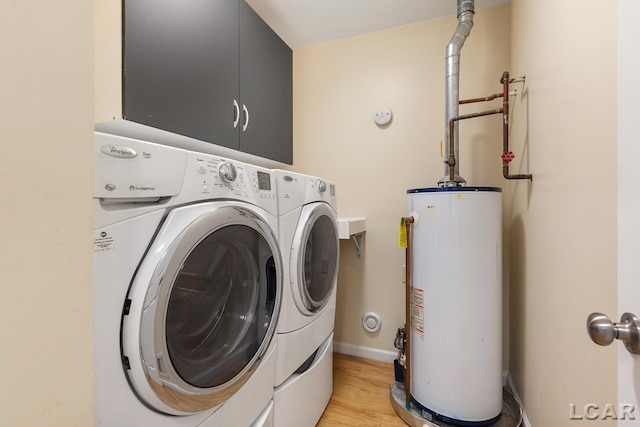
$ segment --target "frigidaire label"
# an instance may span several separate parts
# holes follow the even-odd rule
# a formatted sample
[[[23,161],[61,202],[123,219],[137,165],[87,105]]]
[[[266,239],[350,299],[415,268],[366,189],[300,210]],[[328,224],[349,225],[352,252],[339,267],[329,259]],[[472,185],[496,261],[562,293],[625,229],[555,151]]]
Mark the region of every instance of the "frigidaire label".
[[[135,158],[137,155],[136,151],[127,147],[123,146],[105,145],[100,148],[103,153],[113,157],[120,158]]]

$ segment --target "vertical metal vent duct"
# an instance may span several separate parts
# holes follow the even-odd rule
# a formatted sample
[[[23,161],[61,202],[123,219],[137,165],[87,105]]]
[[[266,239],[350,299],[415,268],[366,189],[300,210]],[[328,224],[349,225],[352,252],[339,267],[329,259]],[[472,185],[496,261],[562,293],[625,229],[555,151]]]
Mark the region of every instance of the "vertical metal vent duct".
[[[474,0],[458,0],[457,5],[457,9],[458,25],[446,49],[446,99],[445,138],[447,150],[444,152],[449,153],[449,144],[450,138],[449,131],[449,122],[452,117],[458,116],[459,112],[459,85],[460,63],[460,53],[466,39],[469,35],[473,26],[474,4]],[[459,184],[466,182],[459,174],[459,139],[458,124],[456,121],[455,128],[454,143],[456,163],[455,166],[455,182]],[[449,170],[451,166],[445,165],[445,176],[440,183],[445,183],[449,182]]]

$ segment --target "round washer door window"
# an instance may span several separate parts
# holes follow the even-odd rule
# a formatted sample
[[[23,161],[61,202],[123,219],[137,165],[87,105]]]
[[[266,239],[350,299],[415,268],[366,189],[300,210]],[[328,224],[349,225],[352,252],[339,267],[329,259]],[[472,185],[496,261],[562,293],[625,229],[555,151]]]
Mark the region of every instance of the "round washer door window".
[[[298,267],[299,275],[298,274],[299,289],[304,307],[309,313],[313,313],[322,308],[330,297],[336,283],[339,255],[339,244],[334,213],[326,204],[319,204],[310,214],[303,232],[300,244]]]
[[[144,397],[149,389],[154,399],[143,399],[160,411],[178,415],[206,410],[222,404],[250,378],[265,354],[274,336],[281,298],[281,260],[275,236],[267,222],[249,209],[211,204],[211,208],[200,207],[197,215],[169,242],[155,242],[148,252],[163,252],[150,281],[139,280],[147,290],[141,308],[139,330],[130,329],[130,333],[138,335],[138,342],[130,345],[130,353],[139,347],[143,375],[129,374],[136,391]],[[178,208],[168,216],[168,223],[193,208]],[[166,238],[164,229],[158,234]]]
[[[229,225],[210,234],[195,247],[184,260],[173,285],[167,306],[165,331],[170,361],[176,372],[186,383],[199,388],[209,388],[221,386],[231,380],[247,366],[260,347],[267,333],[275,302],[275,292],[260,284],[268,281],[268,276],[275,267],[267,241],[255,229],[242,225]]]

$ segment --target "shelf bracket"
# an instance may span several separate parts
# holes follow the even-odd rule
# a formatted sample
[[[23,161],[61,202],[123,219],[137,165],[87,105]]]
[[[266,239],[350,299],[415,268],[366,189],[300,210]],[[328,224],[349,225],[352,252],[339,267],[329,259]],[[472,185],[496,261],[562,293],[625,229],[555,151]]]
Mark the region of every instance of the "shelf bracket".
[[[351,236],[356,246],[357,252],[357,259],[361,260],[362,252],[362,234],[357,234]]]
[[[353,240],[357,249],[357,258],[359,261],[362,257],[363,246],[362,248],[362,236],[366,230],[366,218],[362,217],[337,217],[337,224],[338,238],[344,240]]]

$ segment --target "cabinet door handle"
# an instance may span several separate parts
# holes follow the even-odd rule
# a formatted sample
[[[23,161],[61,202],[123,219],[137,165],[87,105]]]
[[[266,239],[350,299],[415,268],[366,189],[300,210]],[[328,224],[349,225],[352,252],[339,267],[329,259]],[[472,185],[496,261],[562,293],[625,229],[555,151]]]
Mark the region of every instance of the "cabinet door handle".
[[[243,109],[244,117],[243,126],[242,128],[243,132],[246,131],[247,128],[249,123],[249,113],[247,108],[246,105],[243,104]]]
[[[236,100],[234,98],[233,103],[233,127],[234,129],[237,127],[239,120],[239,115],[240,117],[239,110],[239,106]]]

